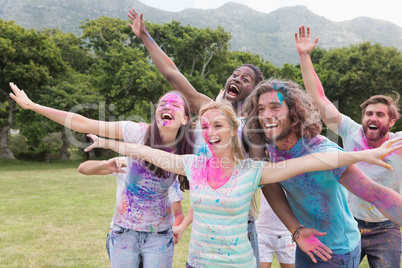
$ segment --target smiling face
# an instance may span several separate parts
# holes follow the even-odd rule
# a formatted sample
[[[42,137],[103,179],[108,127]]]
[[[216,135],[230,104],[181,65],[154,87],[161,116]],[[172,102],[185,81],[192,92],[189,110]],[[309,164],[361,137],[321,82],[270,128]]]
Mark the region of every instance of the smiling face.
[[[230,125],[227,119],[222,110],[218,109],[211,109],[204,112],[201,118],[201,123],[202,135],[205,141],[214,155],[221,153],[230,147],[231,143],[231,139],[234,135],[233,126]]]
[[[288,138],[293,134],[291,127],[291,121],[289,117],[289,109],[281,94],[272,90],[271,92],[267,92],[261,95],[259,98],[257,110],[258,110],[258,119],[264,131],[265,135],[268,140],[276,142],[280,142]]]
[[[253,89],[254,88],[256,79],[254,71],[250,67],[243,66],[236,69],[233,73],[228,79],[225,85],[225,90],[224,95],[227,100],[231,102],[240,101],[245,100]]]
[[[168,127],[179,128],[187,123],[188,118],[185,114],[184,103],[183,99],[178,95],[174,93],[168,93],[163,96],[160,100],[157,107],[155,115],[158,127]]]
[[[396,120],[390,120],[388,113],[388,109],[387,105],[380,103],[375,104],[371,104],[367,106],[364,113],[362,118],[362,122],[363,130],[368,141],[375,142],[381,141],[383,142],[388,139],[388,133],[394,124]]]

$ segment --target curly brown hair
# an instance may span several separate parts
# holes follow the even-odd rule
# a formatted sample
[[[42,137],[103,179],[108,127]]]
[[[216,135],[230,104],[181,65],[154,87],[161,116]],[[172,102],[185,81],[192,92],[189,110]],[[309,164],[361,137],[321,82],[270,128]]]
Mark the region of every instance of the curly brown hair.
[[[245,135],[254,142],[261,144],[265,143],[265,135],[262,127],[259,121],[258,114],[258,105],[260,96],[265,93],[274,91],[281,94],[289,109],[289,117],[291,121],[291,128],[299,137],[303,137],[307,139],[311,139],[320,133],[322,129],[322,126],[318,110],[314,106],[310,97],[305,91],[301,89],[300,85],[292,81],[284,80],[278,80],[270,79],[262,82],[253,90],[246,100],[243,107],[243,111],[247,119],[245,130],[246,131]]]

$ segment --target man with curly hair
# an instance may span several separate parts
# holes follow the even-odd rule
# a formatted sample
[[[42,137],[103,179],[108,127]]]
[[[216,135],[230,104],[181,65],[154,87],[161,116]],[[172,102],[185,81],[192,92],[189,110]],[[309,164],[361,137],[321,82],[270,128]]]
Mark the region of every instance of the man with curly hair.
[[[310,54],[317,44],[318,38],[311,42],[310,37],[310,30],[307,26],[307,35],[303,25],[299,30],[299,38],[296,34],[296,45],[300,58],[300,65],[306,89],[319,109],[323,121],[327,127],[342,137],[343,145],[346,151],[360,151],[378,147],[388,140],[402,136],[402,131],[394,133],[390,132],[395,123],[400,117],[398,105],[399,97],[398,92],[396,99],[383,95],[372,96],[361,104],[362,114],[362,123],[358,124],[348,116],[340,113],[333,103],[331,103],[325,95],[324,89],[314,70]],[[367,255],[370,267],[401,267],[401,235],[400,226],[394,223],[371,204],[353,194],[348,194],[348,204],[351,211],[358,223],[361,235],[361,260]],[[374,181],[395,191],[402,195],[402,155],[395,153],[383,158],[395,168],[391,171],[365,163],[356,164]]]
[[[296,228],[287,226],[295,240],[304,225],[318,230],[328,232],[326,236],[319,237],[320,241],[332,250],[331,259],[326,262],[317,258],[317,263],[313,263],[308,255],[296,247],[296,267],[358,267],[360,260],[360,233],[356,222],[347,205],[347,190],[377,207],[381,212],[394,222],[398,222],[395,212],[400,210],[392,199],[399,195],[390,189],[372,181],[355,164],[347,167],[326,171],[311,172],[302,174],[280,183],[285,190],[291,207],[298,220],[302,225]],[[280,80],[268,80],[259,84],[248,97],[244,106],[244,112],[248,119],[244,133],[250,141],[259,143],[264,142],[272,162],[277,162],[314,153],[343,151],[339,146],[319,134],[322,128],[319,115],[307,93],[295,82]],[[384,203],[377,198],[379,193],[388,192],[392,197]],[[275,198],[271,190],[268,194],[263,190],[266,199]],[[323,254],[322,248],[318,249],[312,252],[318,256]],[[282,214],[276,213],[280,218]],[[390,207],[385,207],[386,202]]]

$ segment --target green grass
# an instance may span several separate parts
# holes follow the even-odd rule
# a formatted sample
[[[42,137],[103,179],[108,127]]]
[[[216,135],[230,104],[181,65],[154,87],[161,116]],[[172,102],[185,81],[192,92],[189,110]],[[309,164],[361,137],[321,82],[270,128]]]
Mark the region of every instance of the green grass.
[[[115,205],[115,197],[116,181],[114,176],[84,176],[77,172],[78,161],[54,161],[50,163],[42,163],[0,160],[0,267],[111,267],[105,248],[105,239]],[[175,245],[175,250],[173,267],[184,267],[187,258],[190,235],[190,227],[184,234],[179,244]],[[183,211],[187,212],[189,207],[188,198],[188,192],[185,192],[185,199],[182,203]],[[272,268],[280,267],[275,258]],[[359,267],[369,267],[366,260]]]

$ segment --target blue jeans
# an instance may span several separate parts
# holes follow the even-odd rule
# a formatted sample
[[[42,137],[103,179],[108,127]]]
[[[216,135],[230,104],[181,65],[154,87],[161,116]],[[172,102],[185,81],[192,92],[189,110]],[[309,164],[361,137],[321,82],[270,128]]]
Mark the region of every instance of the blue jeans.
[[[381,222],[366,222],[359,220],[357,220],[361,235],[361,261],[366,254],[370,267],[401,267],[401,234],[400,227],[396,224],[388,220]]]
[[[139,267],[140,259],[142,258],[144,267],[157,268],[163,267],[170,268],[172,267],[174,248],[173,232],[172,228],[159,232],[142,232],[124,228],[118,225],[114,224],[109,240],[110,258],[112,267]]]
[[[110,249],[109,247],[110,235],[112,231],[111,227],[110,229],[109,227],[106,240],[106,248],[108,255],[110,261]]]
[[[322,261],[319,257],[315,256],[317,263],[313,263],[308,255],[303,252],[298,246],[296,252],[295,268],[312,268],[310,267],[319,268],[356,268],[359,266],[360,260],[361,247],[360,242],[356,248],[352,251],[346,254],[331,254],[332,258],[326,262]]]
[[[248,234],[248,238],[251,244],[251,246],[253,250],[255,258],[256,258],[257,268],[259,268],[260,262],[259,254],[258,241],[258,236],[254,219],[251,215],[250,218],[248,222],[248,229],[247,227]]]

